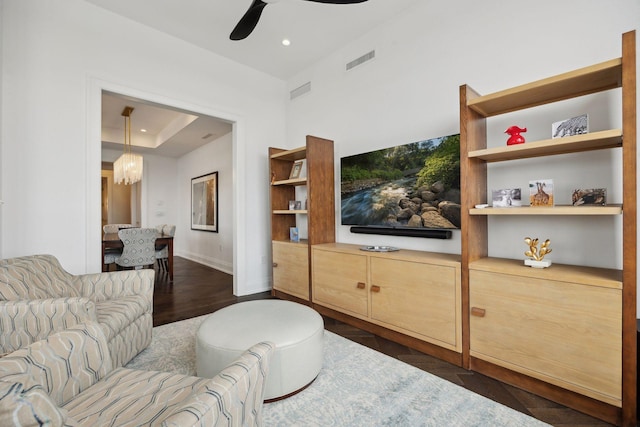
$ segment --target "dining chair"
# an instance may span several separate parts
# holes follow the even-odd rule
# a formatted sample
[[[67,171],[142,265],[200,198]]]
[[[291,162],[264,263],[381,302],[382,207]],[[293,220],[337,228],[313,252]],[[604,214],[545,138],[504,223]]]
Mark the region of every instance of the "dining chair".
[[[159,268],[165,271],[168,271],[168,246],[165,244],[160,246],[156,246],[156,250],[155,257],[157,261]],[[159,230],[162,234],[173,237],[175,235],[176,225],[164,224],[161,230]],[[158,227],[155,228],[158,229]]]
[[[117,258],[122,255],[122,248],[106,248],[104,251],[104,255],[103,264],[108,266],[115,263]],[[104,234],[109,234],[118,233],[119,229],[134,227],[130,224],[107,224],[103,226],[103,230]]]
[[[124,244],[122,255],[115,260],[116,264],[124,268],[132,268],[138,269],[155,264],[155,243],[157,232],[155,228],[126,228],[118,231],[118,235]]]
[[[122,251],[120,249],[116,248],[107,248],[109,249],[105,249],[104,258],[103,257],[103,262],[107,267],[107,272],[110,264],[114,264],[118,258],[122,255]]]
[[[135,227],[131,224],[107,224],[103,226],[103,232],[106,234],[117,233],[121,229],[127,228],[131,228]]]

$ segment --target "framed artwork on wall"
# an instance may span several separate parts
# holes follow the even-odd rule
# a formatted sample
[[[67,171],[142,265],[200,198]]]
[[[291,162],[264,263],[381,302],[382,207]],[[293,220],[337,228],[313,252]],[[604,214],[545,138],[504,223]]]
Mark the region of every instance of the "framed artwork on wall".
[[[205,231],[218,232],[218,172],[214,172],[191,179],[191,186],[192,199],[191,207],[191,229]]]

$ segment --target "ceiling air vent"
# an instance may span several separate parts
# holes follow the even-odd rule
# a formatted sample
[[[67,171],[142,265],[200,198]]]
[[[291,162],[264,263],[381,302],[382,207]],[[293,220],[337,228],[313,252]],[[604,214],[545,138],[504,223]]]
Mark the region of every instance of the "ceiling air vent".
[[[292,100],[306,93],[310,92],[311,88],[311,82],[307,82],[299,87],[290,91],[290,100]]]
[[[348,71],[362,64],[375,58],[375,50],[373,50],[352,61],[346,64],[346,71]]]

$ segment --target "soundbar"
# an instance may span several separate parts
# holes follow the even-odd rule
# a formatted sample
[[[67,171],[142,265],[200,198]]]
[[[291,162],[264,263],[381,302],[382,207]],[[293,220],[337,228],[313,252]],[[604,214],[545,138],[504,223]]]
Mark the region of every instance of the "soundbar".
[[[448,229],[423,229],[419,228],[397,227],[373,226],[353,226],[349,229],[352,233],[367,234],[389,235],[427,238],[442,239],[449,239],[452,235],[452,231]]]

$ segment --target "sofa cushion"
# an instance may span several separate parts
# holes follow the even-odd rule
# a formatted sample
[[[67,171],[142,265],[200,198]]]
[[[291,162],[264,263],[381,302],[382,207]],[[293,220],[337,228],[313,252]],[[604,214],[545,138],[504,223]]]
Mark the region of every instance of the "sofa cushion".
[[[0,419],[3,427],[16,426],[26,427],[27,426],[40,426],[55,427],[62,426],[65,422],[65,415],[66,411],[60,410],[42,387],[38,385],[27,387],[20,382],[0,381]]]
[[[0,260],[0,300],[40,299],[58,297],[71,297],[80,296],[79,291],[70,285],[73,276],[64,270],[56,258],[50,255],[34,255]]]
[[[0,358],[0,380],[23,384],[25,389],[30,389],[39,384],[58,406],[62,406],[105,376],[113,368],[106,340],[100,326],[94,322],[75,326],[60,333],[50,335],[47,339],[35,342],[27,347]]]
[[[53,332],[66,329],[79,323],[97,320],[94,302],[84,297],[66,297],[35,300],[0,301],[0,350],[0,354],[8,353],[27,346],[31,343],[45,338]]]

